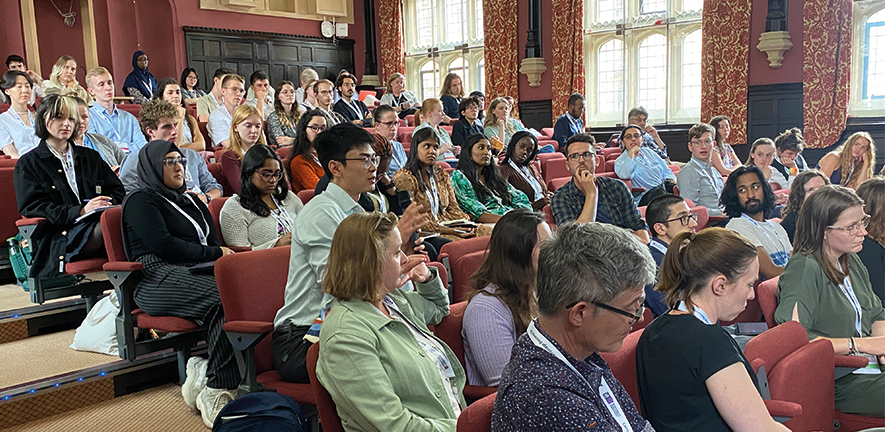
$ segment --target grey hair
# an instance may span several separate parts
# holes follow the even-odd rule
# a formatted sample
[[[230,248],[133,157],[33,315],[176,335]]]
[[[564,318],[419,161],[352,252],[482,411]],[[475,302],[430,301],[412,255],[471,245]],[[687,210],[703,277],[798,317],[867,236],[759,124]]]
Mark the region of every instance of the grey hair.
[[[628,116],[628,120],[635,117],[639,115],[643,115],[646,117],[650,116],[649,115],[648,110],[644,107],[642,106],[638,106],[640,107],[633,108],[629,111]]]
[[[656,266],[647,246],[643,245],[632,233],[611,224],[592,223],[571,223],[559,226],[556,232],[543,243],[539,253],[537,290],[539,311],[542,316],[553,316],[564,310],[567,305],[580,301],[608,303],[626,290],[645,286],[655,280]]]

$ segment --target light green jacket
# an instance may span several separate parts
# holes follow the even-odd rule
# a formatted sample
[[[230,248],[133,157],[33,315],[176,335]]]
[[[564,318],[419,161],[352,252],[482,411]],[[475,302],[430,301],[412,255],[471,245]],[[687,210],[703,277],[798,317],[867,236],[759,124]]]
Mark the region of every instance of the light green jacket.
[[[388,319],[370,303],[356,298],[344,301],[334,300],[320,331],[320,350],[317,371],[318,379],[331,395],[335,403],[345,431],[455,431],[457,419],[440,375],[436,361],[427,356],[410,329],[405,324]],[[431,269],[433,276],[427,283],[415,284],[416,292],[404,292],[398,289],[389,294],[399,310],[409,321],[432,336],[425,325],[437,323],[449,313],[447,293],[440,281],[435,269]],[[456,356],[444,342],[433,336],[444,348],[455,373],[454,382],[461,392],[466,382],[466,375]],[[460,398],[462,407],[467,407],[462,394]]]

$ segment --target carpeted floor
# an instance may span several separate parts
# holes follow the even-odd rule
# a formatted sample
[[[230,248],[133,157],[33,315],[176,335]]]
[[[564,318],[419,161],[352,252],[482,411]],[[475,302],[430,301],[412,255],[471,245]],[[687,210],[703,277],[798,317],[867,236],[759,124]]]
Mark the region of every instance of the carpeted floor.
[[[31,302],[29,293],[24,291],[21,287],[13,284],[0,285],[0,311],[4,311],[36,306],[37,304]],[[89,274],[86,276],[93,280],[107,280],[106,273],[97,273]],[[50,300],[45,303],[50,303],[79,298],[77,297],[69,297],[67,298]]]
[[[99,404],[56,415],[5,430],[8,432],[67,432],[71,431],[86,432],[102,432],[111,430],[124,431],[148,431],[205,432],[209,430],[203,425],[200,415],[189,412],[182,399],[180,387],[171,384],[124,396]]]
[[[37,336],[0,345],[0,364],[2,368],[0,375],[0,388],[28,382],[105,364],[120,360],[120,357],[88,352],[82,352],[74,350],[69,347],[73,339],[75,330],[69,330],[60,332]]]

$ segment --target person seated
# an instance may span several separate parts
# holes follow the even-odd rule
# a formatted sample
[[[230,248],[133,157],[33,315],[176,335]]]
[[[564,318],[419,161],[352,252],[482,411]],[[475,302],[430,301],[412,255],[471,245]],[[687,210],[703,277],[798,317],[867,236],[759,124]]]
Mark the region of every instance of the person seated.
[[[652,236],[648,244],[649,250],[659,270],[670,245],[675,237],[682,232],[696,232],[698,215],[692,211],[682,197],[672,194],[665,194],[651,200],[646,210],[646,219]],[[654,317],[664,314],[670,309],[667,305],[665,297],[663,293],[655,290],[656,281],[645,286],[646,297],[645,302],[647,308],[651,310]]]
[[[223,154],[220,161],[223,175],[230,186],[233,193],[239,194],[241,187],[241,175],[240,170],[241,162],[246,152],[255,144],[266,145],[263,130],[263,124],[261,112],[255,107],[251,105],[242,105],[233,113],[232,122],[229,132],[230,140],[228,151]]]
[[[143,133],[148,139],[175,142],[177,138],[180,109],[165,101],[159,100],[153,100],[143,105],[140,114],[140,122]],[[203,157],[194,150],[183,148],[178,149],[185,156],[181,161],[186,164],[184,175],[186,189],[206,204],[212,199],[220,198],[222,194],[222,187],[209,170]],[[120,170],[120,177],[128,194],[142,187],[138,178],[138,166],[139,160],[137,151],[132,153],[124,160]]]
[[[91,94],[77,82],[76,78],[77,68],[77,62],[72,56],[66,55],[62,55],[53,66],[49,79],[42,81],[42,89],[45,95],[49,95],[54,94],[79,97],[87,102],[91,107],[93,103],[93,98]],[[89,80],[87,77],[87,85]]]
[[[636,349],[636,367],[640,404],[644,414],[656,431],[790,431],[770,417],[759,391],[755,373],[736,342],[717,322],[735,319],[744,309],[748,300],[754,299],[754,286],[759,270],[756,248],[751,242],[733,231],[713,227],[698,232],[682,232],[671,241],[677,245],[665,255],[656,289],[664,294],[670,311],[657,317],[644,330],[638,341]]]
[[[276,86],[279,90],[276,94],[273,104],[273,110],[266,117],[268,125],[268,137],[270,144],[274,144],[280,146],[290,146],[294,144],[296,135],[295,127],[301,114],[297,107],[295,100],[295,87],[293,83],[289,81],[279,81]]]
[[[710,216],[722,216],[722,211],[719,207],[719,199],[724,183],[720,174],[711,164],[711,155],[714,141],[715,129],[708,124],[701,123],[693,126],[689,131],[689,139],[688,148],[692,155],[690,160],[680,171],[677,176],[677,183],[680,196],[692,200],[696,205],[706,207]]]
[[[316,95],[316,109],[320,110],[326,118],[326,125],[330,128],[335,125],[348,122],[346,118],[334,110],[333,105],[333,88],[334,84],[329,80],[323,79],[315,82],[313,88]]]
[[[875,144],[869,133],[865,132],[856,132],[847,138],[845,143],[836,149],[828,153],[820,159],[817,168],[826,176],[830,178],[831,183],[854,189],[874,175],[876,155]]]
[[[341,97],[334,105],[333,110],[341,115],[348,121],[362,127],[372,127],[372,116],[365,104],[358,99],[356,91],[356,78],[350,74],[343,74],[338,77],[336,86]]]
[[[549,203],[553,193],[548,190],[541,174],[534,163],[539,150],[537,138],[528,131],[520,131],[513,135],[505,153],[499,169],[501,174],[509,184],[526,195],[532,203],[532,208],[537,211],[541,211]]]
[[[857,190],[857,195],[864,201],[864,212],[870,215],[870,220],[867,229],[867,234],[863,242],[863,249],[857,254],[866,267],[870,278],[871,288],[881,301],[885,303],[885,257],[885,177],[878,176],[866,181]]]
[[[148,65],[149,61],[148,57],[144,51],[136,51],[132,57],[132,64],[133,70],[127,76],[123,84],[123,93],[131,98],[131,103],[140,105],[148,102],[157,91],[158,81],[148,70]]]
[[[138,152],[138,177],[142,187],[127,196],[122,209],[124,247],[128,259],[144,264],[143,276],[139,279],[135,292],[135,302],[138,307],[153,316],[170,316],[201,321],[207,329],[208,361],[195,357],[189,358],[187,366],[187,378],[182,388],[182,395],[188,408],[200,411],[204,423],[208,428],[213,424],[218,413],[225,405],[237,397],[237,387],[241,380],[240,371],[230,342],[223,332],[224,315],[214,275],[210,273],[196,274],[187,269],[193,265],[213,261],[233,252],[229,249],[221,246],[208,207],[186,190],[184,179],[185,164],[183,154],[171,141],[153,140]]]
[[[431,129],[437,136],[440,147],[439,150],[438,160],[456,164],[458,155],[460,154],[461,147],[453,144],[450,136],[447,131],[440,126],[444,121],[443,104],[439,99],[429,98],[423,102],[420,109],[415,116],[415,120],[418,125],[413,129],[413,134],[425,128]]]
[[[465,96],[465,92],[460,75],[451,71],[445,76],[441,90],[439,99],[443,107],[444,114],[441,123],[450,124],[459,117],[459,112],[458,108],[461,101]]]
[[[112,141],[103,135],[87,132],[89,124],[89,110],[85,101],[77,97],[73,97],[77,105],[79,120],[79,126],[77,131],[72,138],[76,145],[90,148],[99,153],[101,157],[113,171],[117,172],[126,158],[127,154]]]
[[[173,78],[165,78],[157,85],[158,89],[157,93],[153,95],[153,99],[161,99],[171,104],[178,109],[178,113],[179,123],[177,127],[177,135],[175,143],[180,148],[190,149],[199,152],[206,151],[206,143],[199,126],[197,119],[190,115],[185,108],[182,101],[181,85]]]
[[[630,179],[633,186],[647,189],[634,198],[638,206],[646,206],[655,197],[668,193],[672,193],[676,183],[676,177],[670,169],[665,161],[658,156],[654,151],[641,145],[643,132],[637,125],[629,125],[623,129],[619,136],[619,144],[624,150],[616,160],[614,168],[617,176],[623,179]]]
[[[573,431],[582,430],[651,432],[652,428],[640,415],[628,394],[599,353],[618,351],[631,328],[643,315],[643,287],[655,278],[654,263],[645,247],[633,236],[619,228],[598,223],[560,225],[556,232],[542,243],[538,259],[537,296],[539,317],[528,324],[526,333],[517,339],[498,386],[497,398],[492,412],[491,429],[502,432],[531,430],[544,431]]]
[[[773,141],[768,138],[759,138],[752,144],[746,166],[755,166],[759,168],[763,174],[766,182],[775,182],[772,177],[774,171],[771,166],[775,152],[775,146]],[[783,185],[777,184],[783,188]]]
[[[31,96],[28,105],[34,105],[36,98],[40,98],[45,97],[41,87],[44,81],[37,73],[27,68],[24,58],[16,54],[12,54],[6,57],[5,63],[8,71],[19,71],[24,73],[31,79]],[[6,96],[0,92],[0,101]],[[4,103],[10,103],[9,101]]]
[[[871,217],[864,213],[864,202],[850,189],[837,185],[825,185],[810,195],[800,209],[794,247],[797,252],[791,258],[778,282],[778,304],[774,317],[776,322],[797,321],[804,327],[810,340],[830,340],[836,355],[855,354],[861,353],[876,356],[879,365],[885,363],[885,311],[879,298],[872,290],[869,273],[857,253],[861,251]],[[844,413],[885,418],[885,374],[852,374],[835,379],[835,409]]]
[[[477,119],[482,123],[485,117],[484,113],[485,103],[486,99],[484,94],[479,91],[473,91],[468,96],[472,98],[476,98],[479,103],[478,110],[478,114]]]
[[[509,360],[513,346],[532,320],[538,316],[537,303],[536,280],[538,253],[541,244],[552,232],[541,214],[518,208],[503,216],[494,229],[484,262],[471,278],[471,287],[477,287],[468,294],[468,304],[464,314],[462,332],[468,383],[479,386],[497,386],[504,367]]]
[[[759,277],[764,280],[779,276],[789,260],[792,252],[792,245],[786,232],[780,224],[769,219],[775,205],[776,197],[770,186],[765,180],[760,168],[753,166],[741,166],[734,170],[726,182],[719,200],[726,214],[731,218],[725,227],[742,235],[756,246],[760,270]]]
[[[506,146],[510,141],[514,133],[521,131],[526,130],[520,121],[516,119],[510,118],[510,112],[512,108],[504,97],[494,98],[489,106],[489,110],[484,123],[484,133],[490,140],[494,138],[498,140],[503,147],[499,150],[506,150]]]
[[[94,98],[95,103],[90,108],[90,122],[88,132],[107,136],[120,147],[126,153],[136,151],[147,143],[135,116],[124,110],[117,109],[114,99],[114,81],[108,70],[100,66],[87,71],[86,78],[89,92]]]
[[[568,140],[571,136],[585,132],[585,128],[583,120],[585,109],[585,101],[583,96],[579,93],[573,93],[569,96],[567,112],[561,115],[556,121],[554,125],[554,131],[552,139],[559,143],[559,149],[563,148]]]
[[[315,83],[319,80],[311,80],[307,86],[304,90],[304,96],[302,100],[299,105],[299,112],[303,113],[307,111],[307,110],[316,109],[317,105],[317,101],[315,89]]]
[[[427,268],[424,255],[405,256],[401,250],[396,218],[392,215],[379,213],[352,214],[341,222],[334,234],[328,260],[328,270],[322,282],[323,292],[334,298],[319,333],[320,344],[316,372],[318,380],[328,391],[348,429],[390,431],[455,430],[458,416],[467,406],[462,393],[465,382],[465,373],[453,351],[426,327],[438,323],[449,313],[448,293],[435,268]],[[415,292],[406,292],[401,287],[410,280],[414,282]]]
[[[235,74],[231,74],[224,77],[221,91],[222,97],[222,103],[219,107],[219,109],[215,109],[209,117],[207,125],[207,130],[210,138],[215,146],[220,146],[226,149],[230,148],[232,119],[235,112],[241,105],[242,98],[245,92],[244,87],[245,80],[242,76]],[[263,112],[256,110],[259,114],[263,120]]]
[[[484,130],[481,122],[477,117],[479,110],[479,102],[476,98],[470,97],[462,100],[459,106],[460,118],[452,124],[453,130],[451,137],[453,145],[461,146],[467,137],[474,134],[484,134]]]
[[[498,170],[497,164],[493,162],[491,142],[482,135],[471,135],[465,140],[462,152],[459,159],[458,167],[453,173],[451,179],[456,198],[461,209],[470,216],[470,220],[481,223],[495,223],[506,213],[517,208],[532,209],[531,204],[527,196],[508,183]]]
[[[284,166],[288,173],[292,191],[296,193],[301,191],[315,188],[319,180],[324,174],[324,170],[317,157],[317,149],[314,143],[318,135],[327,129],[326,118],[320,110],[310,110],[301,115],[297,124],[294,144],[285,161]]]
[[[404,75],[395,72],[388,78],[386,91],[382,96],[380,100],[380,104],[386,106],[391,106],[397,114],[399,119],[405,119],[407,116],[416,112],[421,103],[413,92],[405,89],[406,84]]]
[[[72,97],[51,95],[42,100],[35,116],[35,134],[41,141],[35,149],[23,155],[15,164],[13,185],[19,214],[27,218],[46,218],[46,223],[31,236],[32,263],[28,277],[46,279],[63,276],[65,264],[75,260],[103,256],[105,249],[97,213],[78,221],[80,217],[88,214],[99,208],[120,204],[126,194],[122,184],[98,153],[88,148],[75,145],[72,138],[79,125],[77,105]]]
[[[373,150],[379,159],[376,167],[377,179],[374,190],[365,193],[369,200],[372,206],[363,206],[366,211],[372,211],[382,213],[392,213],[398,216],[402,216],[403,210],[397,196],[397,189],[395,184],[388,173],[392,157],[392,147],[389,139],[376,133],[372,135],[375,140],[373,144]]]
[[[182,72],[180,80],[181,86],[181,91],[183,102],[187,105],[196,105],[198,99],[205,96],[206,92],[199,88],[199,78],[195,69],[191,67],[186,67]]]
[[[727,143],[731,130],[731,118],[725,115],[721,115],[712,118],[709,124],[715,129],[715,142],[711,159],[713,166],[722,176],[728,176],[736,167],[744,165],[737,156],[731,145]]]
[[[791,244],[793,243],[796,227],[796,218],[800,208],[807,197],[816,190],[830,183],[829,179],[816,169],[810,169],[800,173],[795,177],[786,206],[782,209],[781,216],[782,220],[780,224],[786,232]]]
[[[328,297],[323,293],[321,285],[330,255],[333,236],[337,227],[348,215],[365,211],[357,202],[360,194],[374,190],[377,159],[372,147],[374,139],[368,132],[350,123],[345,123],[331,128],[317,136],[317,155],[325,171],[331,180],[326,191],[308,202],[296,218],[296,226],[292,233],[288,278],[285,289],[284,306],[275,314],[272,347],[274,368],[284,380],[299,383],[309,383],[306,365],[307,350],[316,339],[316,334],[307,335],[310,327],[326,308]],[[400,224],[400,231],[406,240],[423,223],[418,206],[410,206],[405,212]]]
[[[645,225],[629,191],[624,183],[619,180],[595,175],[596,161],[594,139],[591,135],[582,133],[570,137],[566,144],[565,150],[569,170],[572,175],[572,179],[556,191],[551,199],[551,208],[557,225],[573,222],[585,223],[594,221],[613,225],[630,230],[644,243],[648,244],[648,235]]]
[[[9,108],[0,115],[0,149],[4,154],[16,159],[37,147],[39,140],[35,134],[35,119],[33,114],[27,106],[31,98],[33,81],[23,72],[17,71],[9,71],[4,74],[0,83],[0,90],[6,97],[10,104]]]
[[[309,89],[311,89],[314,81],[319,80],[318,74],[311,68],[304,68],[299,76],[300,82],[300,87],[297,88],[295,92],[296,103],[299,107],[299,111],[301,105],[305,100]],[[306,109],[313,109],[315,105],[311,105]]]
[[[405,165],[407,158],[405,150],[401,143],[397,141],[398,137],[398,129],[399,123],[396,112],[393,108],[387,105],[380,105],[373,110],[373,114],[375,133],[385,138],[389,141],[391,149],[391,157],[389,167],[387,171],[388,177],[392,178],[395,173]]]
[[[270,86],[268,74],[261,69],[253,71],[249,79],[250,84],[246,96],[245,103],[254,105],[265,117],[274,111],[275,90]]]
[[[220,212],[220,225],[222,237],[228,246],[249,247],[256,250],[290,245],[296,217],[303,207],[301,200],[293,193],[289,192],[283,179],[282,163],[277,153],[264,145],[257,145],[250,148],[245,154],[241,167],[241,190],[226,201]]]
[[[804,139],[801,130],[797,128],[792,128],[787,130],[775,139],[776,154],[771,166],[774,170],[772,173],[772,181],[780,184],[783,189],[790,189],[793,181],[798,174],[808,169],[807,164],[801,154],[804,148]]]
[[[213,78],[213,86],[209,93],[202,97],[198,98],[196,103],[197,115],[198,120],[202,122],[207,122],[212,112],[222,105],[223,96],[222,93],[224,79],[229,75],[236,74],[228,68],[219,68],[214,71]]]
[[[653,150],[670,165],[670,160],[667,153],[667,146],[662,140],[657,130],[651,125],[647,124],[649,114],[646,108],[640,106],[630,110],[628,114],[628,124],[639,126],[643,132],[642,146],[647,147]],[[714,131],[711,137],[712,139],[715,135]]]

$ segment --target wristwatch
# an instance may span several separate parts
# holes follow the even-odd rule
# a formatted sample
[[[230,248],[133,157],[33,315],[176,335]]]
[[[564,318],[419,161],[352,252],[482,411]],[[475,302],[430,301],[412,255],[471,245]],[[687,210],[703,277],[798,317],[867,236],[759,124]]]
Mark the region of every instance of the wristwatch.
[[[856,346],[856,342],[854,338],[855,337],[850,337],[849,340],[849,355],[858,355],[859,353]]]

